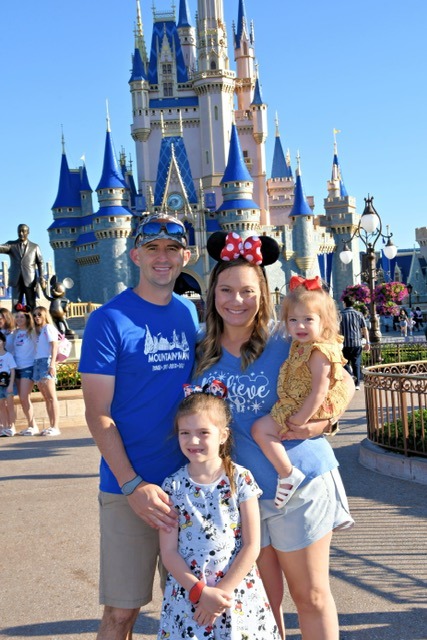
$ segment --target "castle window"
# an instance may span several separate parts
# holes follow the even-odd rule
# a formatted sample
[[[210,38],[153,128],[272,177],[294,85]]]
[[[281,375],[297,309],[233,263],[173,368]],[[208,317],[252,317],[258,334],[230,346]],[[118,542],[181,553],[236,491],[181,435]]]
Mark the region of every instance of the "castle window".
[[[70,207],[66,210],[69,212],[73,212],[73,208]]]
[[[70,231],[72,233],[76,233],[76,228],[71,228]]]
[[[95,221],[95,223],[99,224],[100,222],[100,218],[96,218]]]
[[[56,229],[56,233],[59,234],[61,233],[61,229]]]
[[[210,152],[206,151],[206,164],[209,164],[209,153]]]
[[[162,73],[165,75],[171,75],[172,73],[172,64],[170,63],[163,63],[162,66]]]
[[[218,106],[215,106],[214,109],[214,117],[217,122],[218,119]]]
[[[171,82],[166,82],[164,83],[163,84],[163,97],[169,97],[173,96],[173,83]]]
[[[115,217],[110,217],[109,220],[109,222],[116,222],[116,221]]]
[[[112,193],[113,195],[114,191],[113,189],[109,189],[108,191],[111,195]]]
[[[59,213],[63,212],[62,211],[62,208],[58,208],[57,211]]]
[[[214,60],[211,60],[210,64],[210,68],[211,70],[215,70],[217,68],[216,63]]]

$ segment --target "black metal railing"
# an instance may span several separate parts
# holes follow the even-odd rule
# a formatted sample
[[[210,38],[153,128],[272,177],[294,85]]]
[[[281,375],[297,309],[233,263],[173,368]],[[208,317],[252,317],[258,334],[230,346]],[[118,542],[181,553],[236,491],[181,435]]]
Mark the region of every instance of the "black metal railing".
[[[367,422],[367,436],[372,442],[385,448],[408,456],[413,455],[427,457],[427,360],[420,361],[380,364],[363,369]]]

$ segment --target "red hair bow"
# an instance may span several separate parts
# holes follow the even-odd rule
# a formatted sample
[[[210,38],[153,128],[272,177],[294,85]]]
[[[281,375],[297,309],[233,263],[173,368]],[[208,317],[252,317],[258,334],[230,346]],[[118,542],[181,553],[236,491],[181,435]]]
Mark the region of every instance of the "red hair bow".
[[[15,306],[15,310],[19,312],[20,311],[25,312],[29,312],[29,310],[30,310],[28,306],[21,303],[17,303]]]
[[[235,232],[231,232],[227,234],[225,241],[225,245],[221,252],[220,257],[221,260],[226,261],[236,260],[237,258],[242,257],[249,262],[258,265],[262,265],[263,260],[261,252],[261,239],[257,236],[252,236],[244,240]]]
[[[292,276],[289,283],[289,288],[291,292],[296,288],[300,286],[304,286],[308,290],[313,290],[322,289],[322,282],[319,275],[312,279],[306,279],[301,276],[295,275],[297,276]]]

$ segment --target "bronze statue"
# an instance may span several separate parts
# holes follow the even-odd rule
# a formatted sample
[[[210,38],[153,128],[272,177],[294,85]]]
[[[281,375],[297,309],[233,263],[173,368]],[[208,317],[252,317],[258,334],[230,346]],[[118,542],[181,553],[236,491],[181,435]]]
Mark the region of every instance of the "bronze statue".
[[[39,246],[28,239],[30,228],[25,224],[20,224],[17,229],[18,235],[18,239],[0,245],[0,253],[9,254],[10,258],[9,279],[9,284],[13,289],[12,295],[14,304],[18,303],[22,304],[25,295],[26,305],[32,310],[36,305],[36,288],[38,281],[44,291],[46,284],[43,273],[44,264],[41,252]]]
[[[46,289],[43,291],[45,298],[50,301],[50,305],[49,312],[59,332],[69,338],[74,338],[75,336],[74,331],[71,330],[66,319],[67,315],[67,307],[70,301],[65,296],[67,287],[65,285],[67,279],[64,280],[64,283],[59,281],[55,275],[50,278],[50,296],[47,294]]]

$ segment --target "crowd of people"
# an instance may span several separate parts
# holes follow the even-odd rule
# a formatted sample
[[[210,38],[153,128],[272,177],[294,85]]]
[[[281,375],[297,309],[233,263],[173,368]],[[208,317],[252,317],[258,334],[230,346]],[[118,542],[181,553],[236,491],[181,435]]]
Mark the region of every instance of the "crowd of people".
[[[56,436],[60,435],[59,422],[59,410],[56,389],[56,359],[59,335],[47,309],[41,305],[32,309],[21,303],[17,303],[14,314],[6,308],[0,308],[0,437],[16,436],[16,415],[14,396],[18,396],[27,424],[18,434],[22,436],[33,436],[39,434],[43,436]],[[35,385],[41,393],[45,403],[49,426],[40,431],[35,419],[31,395]]]

